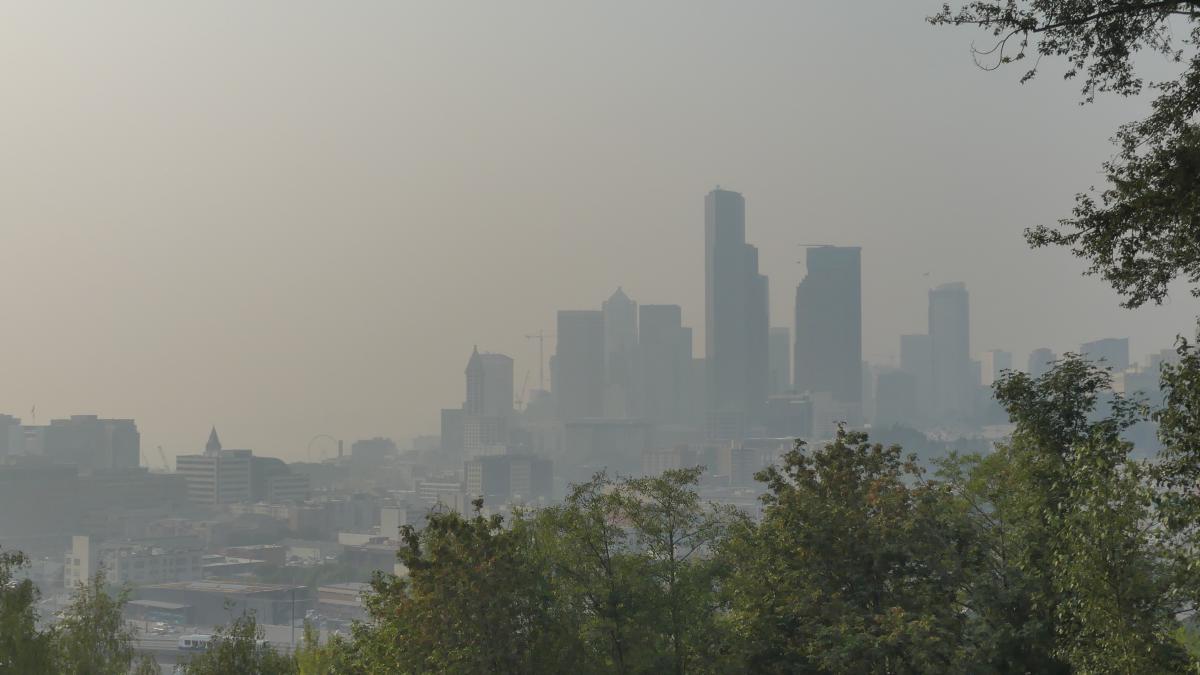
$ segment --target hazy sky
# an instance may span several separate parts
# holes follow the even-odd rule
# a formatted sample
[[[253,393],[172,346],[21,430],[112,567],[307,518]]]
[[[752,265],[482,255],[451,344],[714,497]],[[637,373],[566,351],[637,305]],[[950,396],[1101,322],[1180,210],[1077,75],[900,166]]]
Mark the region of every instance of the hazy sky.
[[[1096,181],[1114,126],[1139,114],[1146,102],[1110,100],[1080,108],[1075,84],[1060,81],[1058,64],[1044,62],[1044,77],[1022,87],[1017,69],[985,74],[971,63],[971,32],[930,28],[922,20],[939,2],[624,2],[287,2],[31,2],[0,5],[0,332],[0,409],[30,420],[86,412],[137,419],[146,452],[161,444],[169,455],[200,450],[214,422],[227,445],[298,458],[316,433],[346,438],[437,432],[437,409],[462,403],[464,365],[473,345],[514,356],[517,382],[537,379],[537,345],[522,336],[553,324],[557,308],[594,308],[620,284],[639,303],[681,303],[687,324],[703,327],[703,195],[717,183],[747,196],[748,232],[770,277],[773,325],[790,325],[803,242],[863,246],[864,356],[875,363],[895,359],[899,334],[925,330],[928,286],[940,281],[965,280],[971,293],[972,349],[1010,348],[1020,365],[1034,346],[1073,349],[1084,339],[1129,335],[1137,359],[1190,329],[1200,304],[1180,292],[1167,307],[1125,312],[1101,279],[1079,277],[1083,265],[1061,251],[1027,251],[1020,230],[1068,213],[1073,192]]]

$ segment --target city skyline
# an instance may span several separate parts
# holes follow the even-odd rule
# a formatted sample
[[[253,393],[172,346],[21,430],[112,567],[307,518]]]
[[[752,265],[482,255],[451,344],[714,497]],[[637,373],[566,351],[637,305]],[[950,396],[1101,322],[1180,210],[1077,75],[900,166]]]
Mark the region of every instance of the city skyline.
[[[537,372],[537,345],[523,336],[554,327],[557,308],[596,305],[620,285],[642,304],[679,304],[697,355],[704,353],[701,194],[718,183],[745,193],[776,325],[789,325],[803,242],[863,247],[863,357],[874,364],[897,361],[896,335],[924,332],[927,289],[960,280],[971,289],[974,349],[1005,349],[1019,365],[1038,346],[1062,353],[1099,338],[1128,336],[1136,359],[1191,331],[1198,301],[1178,292],[1166,307],[1122,310],[1114,293],[1064,250],[1027,250],[1020,229],[1060,217],[1109,153],[1112,128],[1144,111],[1147,102],[1106,98],[1080,112],[1073,89],[1047,78],[1019,86],[1015,73],[981,74],[962,53],[965,38],[951,31],[927,31],[912,8],[879,2],[870,13],[848,6],[719,7],[667,2],[657,6],[475,8],[374,6],[336,14],[299,2],[281,24],[267,7],[245,15],[218,3],[167,14],[146,6],[121,12],[37,5],[6,8],[0,38],[24,58],[6,60],[12,104],[0,112],[4,145],[0,280],[10,290],[0,372],[0,410],[26,418],[36,404],[39,421],[82,413],[138,419],[144,446],[189,454],[213,423],[258,451],[299,459],[313,436],[410,436],[437,431],[436,408],[457,404],[461,362],[474,343],[515,358],[515,379]],[[862,45],[835,74],[818,65],[853,35]]]

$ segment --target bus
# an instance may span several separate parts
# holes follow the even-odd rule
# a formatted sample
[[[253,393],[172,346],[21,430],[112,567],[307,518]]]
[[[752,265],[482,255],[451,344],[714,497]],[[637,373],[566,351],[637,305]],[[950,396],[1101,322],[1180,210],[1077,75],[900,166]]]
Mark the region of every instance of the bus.
[[[178,649],[184,651],[207,651],[211,649],[217,639],[230,639],[228,638],[219,638],[215,636],[207,634],[188,634],[180,637],[178,641]],[[269,646],[269,642],[264,639],[258,639],[254,641],[256,647],[261,649]]]

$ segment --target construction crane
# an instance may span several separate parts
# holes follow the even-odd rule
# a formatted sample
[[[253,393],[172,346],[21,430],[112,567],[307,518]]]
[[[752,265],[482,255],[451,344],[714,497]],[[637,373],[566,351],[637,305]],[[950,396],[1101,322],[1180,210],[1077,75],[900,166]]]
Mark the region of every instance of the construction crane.
[[[162,463],[163,468],[166,472],[170,472],[171,470],[170,466],[162,446],[158,444],[157,451]]]
[[[525,335],[525,339],[537,340],[539,344],[539,388],[545,392],[546,388],[544,369],[545,360],[544,353],[545,337],[552,337],[555,333],[548,333],[543,329],[539,329],[537,334]]]

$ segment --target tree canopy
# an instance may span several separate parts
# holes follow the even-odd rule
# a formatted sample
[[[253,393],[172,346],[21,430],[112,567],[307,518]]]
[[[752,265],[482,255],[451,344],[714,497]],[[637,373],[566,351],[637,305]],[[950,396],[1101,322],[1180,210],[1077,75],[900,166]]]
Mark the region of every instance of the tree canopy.
[[[1025,70],[1022,81],[1036,76],[1044,56],[1066,60],[1064,78],[1081,80],[1083,102],[1091,102],[1100,91],[1128,97],[1150,89],[1155,95],[1149,115],[1116,129],[1117,154],[1103,165],[1107,185],[1078,193],[1072,213],[1053,226],[1040,225],[1026,230],[1026,239],[1033,247],[1064,246],[1089,263],[1088,271],[1105,279],[1120,293],[1127,308],[1165,301],[1172,281],[1182,279],[1191,284],[1191,293],[1200,297],[1200,133],[1196,121],[1200,99],[1200,2],[1165,0],[977,0],[954,8],[948,4],[928,19],[935,25],[975,26],[989,32],[995,40],[987,47],[973,49],[978,63],[989,70],[1035,57],[1033,65]],[[1148,82],[1139,74],[1137,56],[1145,53],[1162,55],[1179,65],[1177,78]]]

